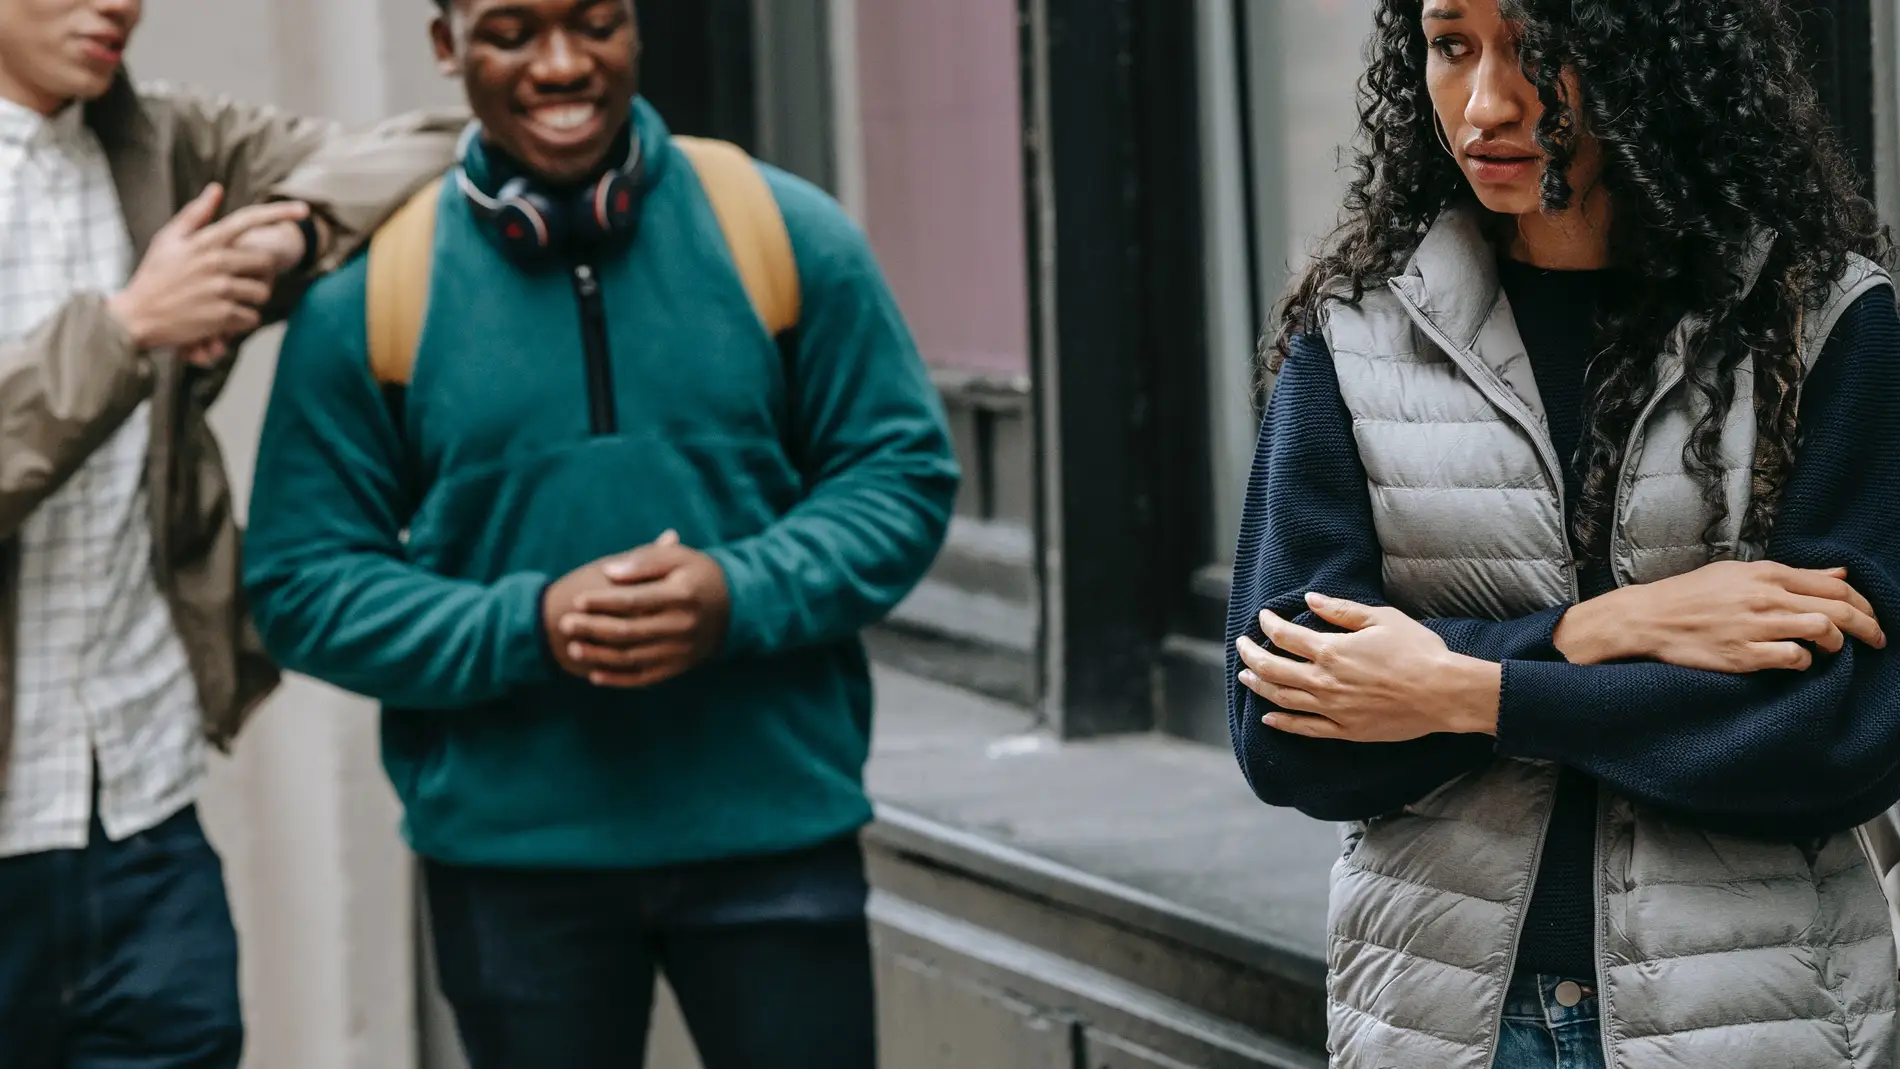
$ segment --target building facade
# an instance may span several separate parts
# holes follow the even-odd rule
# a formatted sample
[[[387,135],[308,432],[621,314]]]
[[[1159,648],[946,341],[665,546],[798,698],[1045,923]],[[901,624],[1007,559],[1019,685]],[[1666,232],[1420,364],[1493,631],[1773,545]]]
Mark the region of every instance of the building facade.
[[[834,191],[867,230],[946,399],[968,479],[946,551],[930,579],[870,641],[881,668],[878,736],[870,776],[881,818],[870,831],[886,1064],[894,1068],[1090,1066],[1094,1069],[1322,1066],[1322,928],[1332,829],[1253,802],[1227,745],[1221,636],[1237,514],[1255,435],[1253,344],[1287,275],[1336,215],[1369,0],[643,0],[644,89],[679,131],[728,137]],[[454,1037],[428,979],[426,931],[376,755],[373,706],[306,681],[291,681],[217,776],[206,811],[236,899],[253,1041],[249,1064],[280,1069],[457,1067]],[[457,98],[428,61],[425,0],[176,0],[149,8],[133,69],[354,121]],[[1900,220],[1900,21],[1888,3],[1817,1],[1805,29],[1819,84],[1890,220]],[[241,497],[271,369],[273,339],[255,341],[217,414]],[[653,1041],[659,1069],[694,1064],[675,1020],[663,1013]]]

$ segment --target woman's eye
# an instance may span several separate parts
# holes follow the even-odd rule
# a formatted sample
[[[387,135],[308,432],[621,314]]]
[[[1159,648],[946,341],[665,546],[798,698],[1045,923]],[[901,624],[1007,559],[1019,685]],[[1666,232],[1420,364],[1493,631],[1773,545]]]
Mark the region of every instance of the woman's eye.
[[[1431,47],[1447,60],[1455,60],[1461,58],[1469,53],[1468,46],[1461,40],[1451,37],[1438,37],[1431,42]]]

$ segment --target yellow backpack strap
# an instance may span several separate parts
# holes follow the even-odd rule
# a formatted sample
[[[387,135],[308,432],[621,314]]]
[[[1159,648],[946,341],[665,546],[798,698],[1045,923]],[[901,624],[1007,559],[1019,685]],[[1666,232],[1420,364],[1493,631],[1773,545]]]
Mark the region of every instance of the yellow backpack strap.
[[[743,284],[767,333],[776,337],[798,325],[801,299],[795,257],[783,216],[760,169],[743,149],[726,142],[677,135],[673,140],[694,167],[720,225]]]
[[[426,307],[431,271],[440,180],[420,190],[379,228],[370,240],[367,267],[366,320],[370,370],[377,384],[384,386],[407,386],[412,369]]]

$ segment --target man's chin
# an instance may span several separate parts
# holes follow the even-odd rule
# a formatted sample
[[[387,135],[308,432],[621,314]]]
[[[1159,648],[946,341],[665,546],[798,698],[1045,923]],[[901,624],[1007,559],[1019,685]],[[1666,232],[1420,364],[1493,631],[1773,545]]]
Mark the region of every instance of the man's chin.
[[[610,146],[600,146],[581,153],[566,151],[558,153],[530,150],[522,155],[520,162],[543,182],[557,186],[581,182],[603,171]]]
[[[117,72],[103,75],[89,71],[74,79],[68,99],[84,103],[95,101],[105,96],[117,82],[119,76]]]
[[[620,162],[609,160],[630,117],[624,115],[610,116],[588,136],[564,139],[540,135],[540,130],[530,123],[511,124],[502,147],[519,164],[542,181],[554,185],[563,185],[583,181]]]

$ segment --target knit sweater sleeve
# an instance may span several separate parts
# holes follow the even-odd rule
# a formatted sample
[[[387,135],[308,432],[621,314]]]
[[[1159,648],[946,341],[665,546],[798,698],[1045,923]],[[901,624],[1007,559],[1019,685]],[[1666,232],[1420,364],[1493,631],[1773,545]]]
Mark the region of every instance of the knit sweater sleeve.
[[[1494,758],[1492,740],[1483,736],[1436,735],[1401,743],[1360,743],[1313,739],[1274,731],[1261,722],[1271,705],[1235,681],[1240,666],[1233,642],[1242,634],[1262,640],[1257,614],[1264,608],[1314,629],[1332,629],[1305,609],[1304,595],[1314,591],[1373,605],[1385,604],[1379,548],[1365,473],[1330,354],[1321,336],[1298,337],[1276,383],[1258,440],[1235,561],[1227,634],[1230,731],[1237,758],[1252,788],[1262,800],[1327,820],[1369,819],[1410,803]],[[1525,663],[1557,656],[1549,642],[1562,608],[1516,621],[1425,620],[1457,652],[1489,660]]]
[[[1796,840],[1837,832],[1864,822],[1900,798],[1900,650],[1875,650],[1851,639],[1839,655],[1820,655],[1808,671],[1729,675],[1645,662],[1580,667],[1551,660],[1504,659],[1498,751],[1506,755],[1553,760],[1578,768],[1633,799],[1677,812],[1714,829]],[[1892,288],[1881,287],[1856,302],[1836,328],[1802,391],[1800,421],[1804,434],[1768,547],[1768,557],[1796,567],[1845,567],[1888,631],[1900,630],[1900,544],[1892,536],[1893,518],[1900,513],[1900,407],[1892,403],[1892,384],[1900,378],[1900,321]]]

